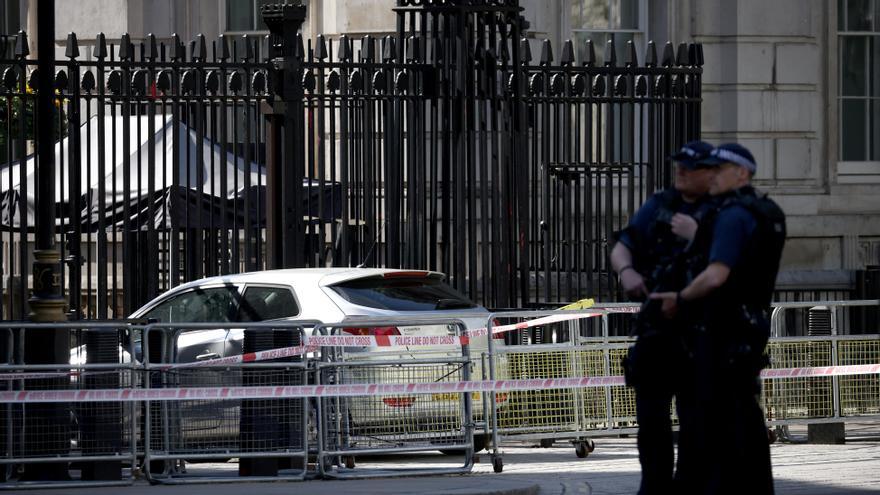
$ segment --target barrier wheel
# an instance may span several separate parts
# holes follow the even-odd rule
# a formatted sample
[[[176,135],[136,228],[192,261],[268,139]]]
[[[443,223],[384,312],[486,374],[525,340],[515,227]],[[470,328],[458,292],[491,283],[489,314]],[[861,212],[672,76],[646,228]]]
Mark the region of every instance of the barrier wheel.
[[[492,464],[494,473],[502,473],[503,469],[503,461],[501,457],[493,457],[492,460]]]
[[[586,458],[592,450],[588,447],[587,442],[578,442],[575,446],[575,453],[578,458]]]
[[[540,447],[543,448],[550,448],[552,447],[554,443],[554,439],[550,438],[543,438],[545,439],[540,439]]]
[[[585,441],[587,442],[586,443],[588,451],[591,453],[595,450],[595,443],[593,440],[589,439]]]
[[[353,456],[344,456],[342,460],[343,460],[344,466],[348,469],[354,469],[356,466],[355,457]]]

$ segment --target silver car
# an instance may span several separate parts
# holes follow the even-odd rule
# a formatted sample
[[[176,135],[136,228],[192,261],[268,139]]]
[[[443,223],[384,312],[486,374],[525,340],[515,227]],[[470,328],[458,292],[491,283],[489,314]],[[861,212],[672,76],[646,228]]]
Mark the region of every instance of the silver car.
[[[153,320],[163,323],[221,323],[227,326],[242,323],[242,328],[193,330],[177,333],[171,346],[175,354],[163,359],[183,363],[239,355],[252,349],[244,349],[246,322],[281,320],[286,321],[318,321],[329,324],[357,321],[357,317],[414,317],[458,315],[468,329],[486,327],[488,313],[486,309],[472,302],[445,283],[443,274],[429,271],[363,268],[315,268],[272,270],[207,278],[181,285],[156,298],[132,314],[132,318]],[[429,396],[374,397],[349,400],[345,419],[349,430],[374,437],[386,434],[393,437],[430,435],[460,420],[460,397],[456,394],[434,394]],[[183,439],[215,443],[215,439],[237,437],[239,424],[239,402],[194,401],[181,406],[177,428]],[[397,383],[411,381],[430,381],[462,375],[438,369],[368,366],[359,373],[350,372],[333,377],[340,382]],[[460,346],[412,347],[397,346],[378,348],[344,348],[343,353],[347,361],[398,360],[462,355]],[[341,327],[338,335],[451,335],[457,330],[450,324],[387,327]],[[178,384],[182,386],[233,386],[243,384],[240,370],[202,369],[191,373],[181,372]],[[476,363],[487,348],[487,337],[471,339],[470,351]],[[474,410],[476,416],[482,416],[480,397],[475,395]],[[478,365],[472,371],[473,379],[480,379],[481,371]],[[507,395],[499,395],[496,401],[502,407]],[[274,346],[266,342],[261,349]]]

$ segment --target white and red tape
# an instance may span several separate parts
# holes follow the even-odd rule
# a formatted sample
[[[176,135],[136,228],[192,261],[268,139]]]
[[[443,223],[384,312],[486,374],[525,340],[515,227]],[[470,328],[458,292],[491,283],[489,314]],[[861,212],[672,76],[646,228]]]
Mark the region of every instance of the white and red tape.
[[[280,399],[314,397],[351,397],[381,395],[486,392],[503,392],[521,390],[537,390],[623,386],[625,379],[621,376],[590,377],[444,382],[397,384],[312,385],[294,386],[224,387],[190,388],[62,390],[30,391],[0,391],[0,403],[101,402],[165,401],[207,399]],[[880,374],[880,364],[772,369],[762,372],[762,378],[769,379],[863,375]]]

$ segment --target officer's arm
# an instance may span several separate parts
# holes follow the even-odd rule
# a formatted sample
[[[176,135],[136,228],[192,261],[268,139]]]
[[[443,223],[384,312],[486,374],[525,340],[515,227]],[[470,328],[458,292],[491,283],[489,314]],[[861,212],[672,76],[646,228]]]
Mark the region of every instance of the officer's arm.
[[[632,254],[629,248],[622,242],[617,242],[612,250],[610,256],[611,266],[618,275],[623,289],[630,297],[637,298],[646,296],[648,292],[643,279],[642,275],[638,273],[632,265]]]
[[[705,297],[715,290],[723,285],[727,280],[731,270],[726,264],[719,262],[713,262],[705,269],[686,287],[681,291],[679,297],[684,301],[688,301]]]
[[[713,262],[696,277],[689,285],[679,292],[664,292],[651,294],[650,299],[662,300],[661,311],[666,317],[671,318],[678,312],[679,306],[679,302],[685,302],[705,297],[725,283],[729,277],[730,269],[726,264],[719,262]]]
[[[616,273],[619,273],[621,269],[632,265],[632,254],[629,248],[622,242],[617,242],[611,252],[610,259],[612,267]]]

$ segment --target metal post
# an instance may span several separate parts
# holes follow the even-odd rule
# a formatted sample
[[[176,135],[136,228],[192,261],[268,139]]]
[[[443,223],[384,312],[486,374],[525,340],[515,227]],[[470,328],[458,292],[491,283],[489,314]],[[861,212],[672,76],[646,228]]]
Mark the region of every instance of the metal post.
[[[61,273],[60,255],[55,245],[54,216],[55,184],[54,142],[59,136],[55,136],[54,87],[55,64],[54,59],[54,0],[38,0],[38,83],[36,108],[37,148],[36,240],[33,267],[33,292],[29,302],[31,310],[30,319],[35,322],[61,322],[66,320],[60,283]],[[25,438],[29,456],[64,455],[69,451],[68,418],[63,404],[47,404],[29,406]],[[25,364],[67,364],[69,360],[69,332],[61,329],[42,329],[25,332]],[[67,463],[28,465],[22,479],[47,481],[68,479]],[[64,380],[46,379],[30,381],[29,387],[64,388]],[[47,437],[46,432],[53,432]]]
[[[295,0],[290,3],[279,5],[267,5],[262,8],[263,18],[270,30],[270,42],[274,57],[274,74],[272,90],[276,94],[271,109],[266,115],[269,119],[267,133],[267,263],[269,268],[295,267],[303,265],[304,231],[301,195],[305,167],[303,135],[303,100],[301,39],[298,34],[305,19],[306,9],[299,0]]]

